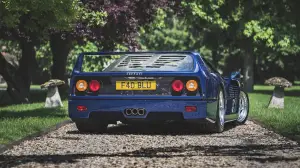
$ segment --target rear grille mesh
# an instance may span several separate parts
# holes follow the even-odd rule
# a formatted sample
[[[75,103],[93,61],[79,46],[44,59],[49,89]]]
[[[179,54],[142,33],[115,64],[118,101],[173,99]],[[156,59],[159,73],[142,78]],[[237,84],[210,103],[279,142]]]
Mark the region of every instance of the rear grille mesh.
[[[229,88],[229,94],[230,98],[238,98],[239,94],[239,87],[236,85],[230,85]]]

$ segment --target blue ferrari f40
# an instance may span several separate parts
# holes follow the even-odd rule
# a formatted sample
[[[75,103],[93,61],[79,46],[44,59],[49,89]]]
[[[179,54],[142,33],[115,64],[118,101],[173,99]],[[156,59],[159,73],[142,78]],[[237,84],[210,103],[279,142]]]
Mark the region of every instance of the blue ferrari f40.
[[[185,121],[202,122],[211,123],[214,127],[215,132],[224,132],[224,123],[233,122],[240,124],[244,124],[248,118],[249,108],[249,102],[248,95],[242,89],[242,85],[240,72],[233,72],[229,77],[224,77],[206,60],[199,53],[193,52],[91,52],[89,53],[81,53],[78,57],[70,81],[69,107],[68,105],[69,117],[75,122],[79,132],[104,132],[107,128],[108,124],[114,124],[118,121],[128,124],[139,122],[143,123],[148,122]],[[105,65],[101,70],[91,71],[84,67],[92,56],[96,56]],[[93,67],[101,66],[101,64],[93,65]],[[100,59],[106,56],[110,59]]]

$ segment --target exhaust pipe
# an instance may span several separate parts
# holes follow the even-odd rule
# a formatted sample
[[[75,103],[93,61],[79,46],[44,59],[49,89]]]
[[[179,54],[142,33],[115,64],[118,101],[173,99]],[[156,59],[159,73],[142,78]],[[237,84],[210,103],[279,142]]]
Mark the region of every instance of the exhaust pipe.
[[[145,115],[145,109],[138,109],[138,115]]]
[[[137,115],[138,114],[138,110],[136,109],[132,109],[132,115]]]
[[[145,115],[146,112],[144,108],[138,108],[140,109],[134,108],[127,108],[129,109],[125,109],[125,113],[127,116],[136,115],[134,116],[139,115],[140,116]]]
[[[126,115],[132,115],[132,109],[126,109],[125,112]]]

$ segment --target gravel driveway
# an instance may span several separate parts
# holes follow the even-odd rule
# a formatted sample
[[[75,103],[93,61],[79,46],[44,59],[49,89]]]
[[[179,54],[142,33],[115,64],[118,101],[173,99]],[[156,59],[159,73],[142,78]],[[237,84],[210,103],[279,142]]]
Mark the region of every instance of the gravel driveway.
[[[7,167],[101,167],[209,167],[290,167],[300,167],[300,148],[297,143],[286,139],[253,123],[249,120],[246,125],[234,127],[229,125],[224,133],[220,134],[200,133],[193,133],[193,126],[183,128],[178,125],[171,124],[158,128],[148,128],[144,127],[134,128],[132,126],[120,125],[111,125],[107,133],[102,135],[83,134],[79,134],[76,129],[74,124],[70,124],[63,127],[42,137],[35,138],[34,140],[26,141],[10,150],[0,155],[0,166]]]

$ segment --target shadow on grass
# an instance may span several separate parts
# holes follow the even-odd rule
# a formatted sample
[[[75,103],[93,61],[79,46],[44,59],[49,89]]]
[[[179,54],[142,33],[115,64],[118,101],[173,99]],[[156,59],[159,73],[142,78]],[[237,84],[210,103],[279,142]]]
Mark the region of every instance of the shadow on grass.
[[[284,92],[285,96],[291,96],[295,97],[300,96],[300,90],[285,90]],[[273,90],[255,90],[251,93],[264,94],[272,96],[273,92]]]
[[[45,90],[31,90],[30,93],[30,101],[33,103],[41,102],[45,102],[47,94],[47,91]],[[64,100],[68,99],[68,94],[66,93],[62,93],[64,94],[60,94],[61,99]]]
[[[1,114],[0,119],[1,120],[5,119],[20,118],[36,117],[45,118],[50,116],[53,117],[65,117],[66,115],[65,110],[61,108],[53,108],[55,109],[47,108],[37,108],[39,109],[25,110],[21,112],[15,112],[11,110],[2,110],[0,113]]]
[[[47,91],[39,89],[33,89],[35,90],[30,90],[30,102],[35,103],[41,102],[45,101],[46,97]],[[10,99],[10,97],[6,91],[7,90],[0,90],[0,97],[3,99]],[[8,105],[10,104],[5,103],[7,104],[3,104],[2,106]]]
[[[45,102],[47,94],[47,92],[46,90],[36,89],[32,89],[30,92],[30,103],[40,103]],[[6,99],[12,100],[11,99],[7,93],[6,94],[6,90],[0,90],[0,101],[3,100],[7,101]],[[12,101],[10,101],[3,103],[4,102],[0,102],[0,107],[5,107],[11,105],[13,105]],[[64,94],[60,94],[61,100],[67,100],[68,98],[68,94],[66,93],[62,93]]]
[[[44,102],[46,98],[47,92],[46,90],[31,90],[30,93],[30,102],[35,103]]]
[[[288,157],[272,155],[277,152],[275,151],[282,150],[293,150],[293,152],[300,152],[298,146],[286,145],[259,145],[255,144],[253,145],[247,145],[241,146],[237,145],[233,146],[226,145],[220,146],[209,145],[199,146],[186,146],[174,147],[146,148],[142,148],[138,150],[127,152],[123,152],[108,154],[93,153],[79,154],[74,154],[34,155],[23,155],[19,156],[9,155],[0,155],[0,164],[6,167],[12,167],[28,163],[29,162],[44,164],[76,163],[81,159],[87,159],[93,157],[107,158],[112,157],[139,158],[154,158],[193,157],[214,156],[214,161],[218,161],[215,157],[220,155],[219,159],[221,160],[225,159],[221,156],[232,156],[239,157],[243,156],[246,159],[250,161],[262,163],[269,162],[267,163],[276,162],[286,162],[298,161],[300,158],[299,156]]]

